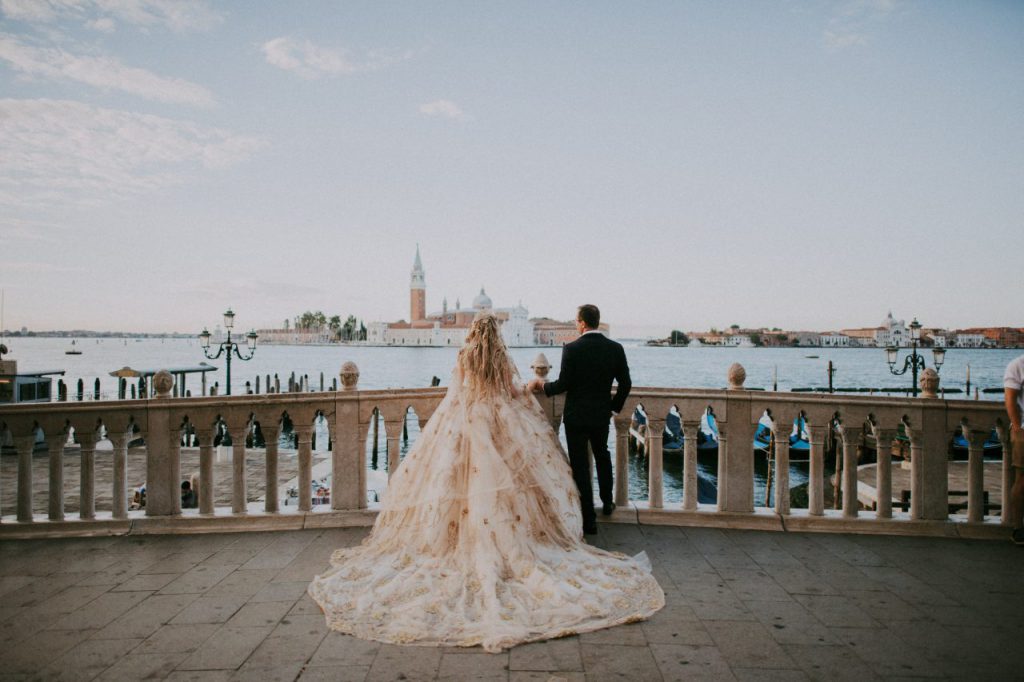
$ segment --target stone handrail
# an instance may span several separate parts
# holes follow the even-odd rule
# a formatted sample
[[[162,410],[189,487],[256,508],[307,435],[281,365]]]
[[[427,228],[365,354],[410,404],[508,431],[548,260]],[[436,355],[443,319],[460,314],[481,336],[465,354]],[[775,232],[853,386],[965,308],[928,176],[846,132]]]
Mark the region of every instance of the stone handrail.
[[[444,388],[360,391],[356,366],[346,363],[341,374],[341,391],[185,398],[170,398],[171,376],[154,376],[157,397],[144,400],[13,405],[0,408],[0,437],[16,446],[18,464],[16,516],[0,520],[0,538],[48,534],[192,531],[367,524],[374,515],[367,507],[366,445],[370,427],[378,413],[383,419],[390,474],[398,465],[399,440],[410,407],[424,426],[444,395]],[[612,520],[637,519],[652,523],[857,532],[939,534],[978,537],[992,536],[1010,519],[985,517],[982,448],[993,427],[1006,444],[1005,415],[999,403],[938,399],[931,384],[920,398],[744,391],[742,367],[730,368],[729,389],[634,388],[622,412],[614,418],[616,472],[627,472],[629,420],[638,404],[647,415],[648,501],[630,501],[627,474],[616,475],[615,499],[621,510]],[[718,497],[715,505],[699,504],[697,494],[697,431],[708,408],[714,413],[719,433]],[[665,418],[674,407],[685,435],[682,502],[676,506],[664,504],[662,442]],[[809,508],[789,509],[789,436],[796,418],[803,417],[810,442]],[[775,438],[773,507],[755,506],[753,438],[758,424],[767,413]],[[297,434],[298,510],[281,510],[277,494],[278,436],[286,414]],[[313,508],[311,434],[320,416],[330,424],[332,487],[330,509]],[[967,517],[950,517],[948,510],[948,443],[959,428],[969,444]],[[911,496],[909,513],[892,512],[890,446],[900,427],[909,438],[911,455]],[[246,436],[258,424],[265,438],[267,491],[262,511],[255,512],[247,501]],[[180,446],[187,427],[199,445],[199,509],[182,513],[180,501]],[[857,496],[857,450],[866,434],[876,438],[878,506],[875,511],[861,511]],[[214,438],[219,424],[232,436],[231,508],[215,508],[213,494]],[[144,513],[127,511],[127,453],[130,440],[145,438],[147,499]],[[63,452],[71,428],[81,448],[81,497],[77,519],[66,519],[63,492]],[[113,445],[113,503],[111,512],[95,512],[95,445],[101,437]],[[842,456],[840,510],[824,509],[824,444],[833,437]],[[41,432],[49,457],[48,514],[33,515],[32,457]],[[554,429],[559,427],[564,398],[538,398]],[[1004,458],[1001,476],[1004,491],[1010,490],[1009,460]]]

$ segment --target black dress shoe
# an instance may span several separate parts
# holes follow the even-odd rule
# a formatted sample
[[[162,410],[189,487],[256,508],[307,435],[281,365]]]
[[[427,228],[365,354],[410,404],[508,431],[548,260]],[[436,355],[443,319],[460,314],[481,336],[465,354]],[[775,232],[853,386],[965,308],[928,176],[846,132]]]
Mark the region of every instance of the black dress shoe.
[[[612,514],[616,508],[617,504],[613,503],[604,503],[602,508],[602,512],[604,516],[608,516]]]
[[[584,534],[589,535],[596,535],[598,532],[596,522],[592,522],[588,524],[586,522],[583,526],[583,530]]]

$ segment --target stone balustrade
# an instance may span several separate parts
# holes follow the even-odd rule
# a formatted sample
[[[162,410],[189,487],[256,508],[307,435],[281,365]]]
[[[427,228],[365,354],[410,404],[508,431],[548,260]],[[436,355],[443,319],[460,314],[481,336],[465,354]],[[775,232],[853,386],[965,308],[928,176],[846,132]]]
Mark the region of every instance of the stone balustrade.
[[[17,449],[17,491],[0,490],[0,496],[17,495],[16,515],[0,519],[0,537],[153,532],[200,532],[277,529],[371,524],[376,509],[367,503],[366,439],[378,413],[383,419],[390,473],[397,467],[402,428],[411,407],[423,427],[444,395],[444,388],[359,391],[357,367],[345,362],[338,391],[187,398],[172,398],[170,375],[153,377],[157,395],[147,400],[13,405],[0,408],[0,435]],[[993,537],[1003,534],[1009,519],[985,516],[983,445],[994,427],[1005,445],[1009,436],[1000,402],[752,391],[743,389],[744,369],[735,364],[728,373],[729,389],[634,388],[623,411],[613,419],[615,472],[627,472],[629,419],[639,404],[647,416],[648,500],[630,501],[627,475],[616,475],[615,498],[619,508],[611,521],[765,529]],[[683,491],[681,503],[665,504],[662,441],[665,418],[673,408],[679,415],[685,439],[682,468]],[[717,503],[698,503],[697,436],[702,417],[710,408],[718,427]],[[789,435],[798,416],[804,419],[810,446],[808,508],[790,509]],[[281,508],[278,497],[278,438],[285,415],[294,424],[298,445],[298,508]],[[775,437],[772,507],[755,505],[753,435],[766,414]],[[313,420],[326,419],[332,436],[330,505],[311,505]],[[958,429],[969,443],[967,515],[948,514],[948,444]],[[900,429],[910,440],[911,496],[909,512],[893,511],[890,446]],[[252,505],[247,496],[246,437],[257,424],[266,441],[266,492],[262,505]],[[193,433],[199,446],[199,507],[182,512],[180,498],[182,433]],[[128,442],[142,437],[146,444],[147,502],[143,511],[128,511],[127,466]],[[877,510],[863,511],[858,501],[857,453],[868,435],[877,443]],[[78,518],[66,518],[63,481],[64,449],[72,429],[81,449],[81,489]],[[219,427],[232,439],[231,507],[214,506],[214,439]],[[102,438],[111,441],[113,463],[113,509],[99,512],[94,508],[96,445]],[[842,456],[840,508],[825,510],[825,442],[832,442]],[[33,514],[33,457],[49,457],[48,514]],[[564,397],[538,398],[553,427],[559,428]],[[1001,470],[1002,491],[1009,491],[1011,470],[1005,458]],[[534,364],[537,375],[547,374],[546,361]],[[38,451],[40,438],[46,443],[46,455]]]

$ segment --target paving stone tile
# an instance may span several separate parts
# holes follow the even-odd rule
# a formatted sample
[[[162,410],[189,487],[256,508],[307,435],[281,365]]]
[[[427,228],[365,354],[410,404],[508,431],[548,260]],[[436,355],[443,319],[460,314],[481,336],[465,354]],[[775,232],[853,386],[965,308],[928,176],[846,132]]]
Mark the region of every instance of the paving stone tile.
[[[745,603],[759,621],[779,644],[839,644],[838,640],[829,628],[824,625],[801,604],[795,601],[786,602],[776,601],[756,601]]]
[[[33,614],[57,613],[62,614],[70,613],[87,604],[108,591],[111,587],[104,585],[97,586],[93,585],[87,586],[73,585],[50,597],[33,607]]]
[[[880,624],[847,598],[843,596],[829,595],[799,595],[793,597],[806,608],[825,625],[831,627],[859,627],[868,628],[879,627]]]
[[[65,680],[75,680],[90,679],[113,665],[122,657],[137,647],[143,641],[139,639],[101,640],[90,639],[81,642],[40,671],[40,676],[46,679]]]
[[[883,623],[891,621],[917,621],[932,620],[925,607],[917,607],[905,601],[890,591],[845,591],[844,596],[866,613],[877,621]]]
[[[470,680],[503,682],[508,679],[508,653],[494,654],[483,652],[466,653],[442,655],[437,680]]]
[[[369,672],[369,666],[341,665],[328,667],[308,667],[303,670],[298,679],[302,682],[365,682]]]
[[[277,569],[267,569],[265,570],[236,570],[226,576],[219,582],[208,590],[206,594],[213,596],[221,596],[237,594],[251,597],[261,590],[278,573]]]
[[[276,626],[281,619],[285,616],[291,607],[289,602],[260,602],[258,603],[247,603],[234,614],[227,622],[231,626],[243,627],[262,626]]]
[[[289,615],[319,615],[323,618],[323,612],[319,605],[306,593],[294,604],[289,612]]]
[[[152,595],[99,630],[93,637],[99,639],[121,639],[135,637],[148,637],[169,622],[195,599],[196,595],[187,594],[185,595]],[[122,594],[140,594],[134,592]]]
[[[184,660],[176,667],[181,670],[236,669],[243,663],[269,634],[273,627],[234,627],[225,625],[213,634],[205,643],[192,653],[187,654]]]
[[[235,570],[232,566],[213,566],[199,565],[182,574],[160,590],[160,594],[204,593],[218,583]]]
[[[627,624],[580,634],[579,638],[581,643],[595,644],[604,643],[623,645],[637,646],[646,644],[646,638],[640,622]]]
[[[581,642],[580,648],[584,669],[588,679],[626,679],[639,680],[656,679],[661,674],[650,647],[646,646],[632,646],[617,644],[590,644]]]
[[[157,573],[174,573],[183,574],[193,569],[211,555],[211,552],[202,552],[198,553],[176,553],[156,559],[139,572],[144,574]]]
[[[272,582],[265,585],[254,595],[249,600],[253,602],[280,601],[287,601],[293,603],[306,594],[307,589],[309,585],[309,581],[297,581],[295,582]]]
[[[276,664],[297,662],[303,664],[312,658],[327,632],[323,619],[317,618],[315,624],[308,621],[316,617],[300,616],[294,620],[281,622],[271,633],[253,652],[247,662],[253,665],[271,667]]]
[[[414,681],[435,679],[439,668],[442,652],[434,647],[404,647],[382,643],[366,677],[366,681],[390,681],[398,679]]]
[[[661,676],[667,682],[681,681],[722,680],[735,680],[727,662],[716,646],[694,646],[678,644],[668,644],[652,643],[650,649]],[[635,679],[658,679],[653,677]]]
[[[229,620],[246,602],[246,597],[237,595],[220,597],[204,595],[187,595],[193,598],[189,605],[170,621],[173,624],[198,623],[223,623]]]
[[[207,641],[219,628],[219,624],[188,624],[186,625],[164,625],[141,643],[134,653],[185,653],[193,651]]]
[[[227,682],[235,671],[219,670],[214,671],[174,671],[164,679],[168,682]]]
[[[349,635],[331,631],[327,633],[310,660],[309,665],[314,666],[364,666],[368,668],[372,665],[382,643],[355,638]]]
[[[584,682],[588,679],[585,673],[574,671],[561,671],[552,673],[548,672],[528,671],[522,671],[514,670],[509,672],[509,682]]]
[[[116,592],[123,591],[156,591],[161,589],[174,580],[179,577],[179,574],[169,573],[164,574],[145,574],[137,575],[114,587],[112,591]]]
[[[149,592],[122,592],[118,593],[106,592],[85,605],[70,613],[62,616],[49,625],[47,629],[97,629],[102,628],[121,616],[143,601],[153,593]]]
[[[129,654],[121,658],[112,666],[95,679],[105,682],[123,682],[127,680],[162,679],[171,674],[179,663],[188,654],[178,653],[171,653],[167,654]]]
[[[724,588],[720,594],[710,595],[700,599],[694,599],[688,602],[692,610],[700,620],[755,620],[753,615],[744,603],[729,590]]]
[[[37,606],[52,596],[77,583],[80,577],[75,574],[66,573],[43,577],[39,577],[15,591],[4,595],[3,602],[5,607],[24,606]]]
[[[509,652],[509,670],[514,671],[546,671],[553,672],[583,671],[579,637],[568,637],[558,639],[524,644],[512,648]]]
[[[726,586],[734,592],[743,601],[757,600],[765,600],[788,601],[792,597],[772,577],[762,570],[754,569],[722,568],[717,571],[724,581]]]
[[[732,673],[739,682],[799,682],[811,679],[801,670],[797,669],[793,670],[773,669],[745,668],[733,668]]]
[[[32,576],[16,575],[0,575],[0,597],[20,590],[33,582],[36,578]]]
[[[692,608],[688,606],[666,606],[648,620],[640,623],[647,642],[651,642],[696,645],[712,645],[711,639],[703,625],[698,619]]]
[[[35,673],[45,667],[90,636],[93,631],[82,629],[76,630],[42,630],[20,642],[15,647],[7,648],[0,655],[0,669],[10,673]]]
[[[731,666],[767,668],[793,668],[794,664],[764,626],[759,622],[704,621],[704,625],[719,650]]]
[[[884,678],[890,678],[897,675],[923,677],[942,677],[941,666],[917,649],[907,645],[904,641],[891,637],[889,632],[883,628],[870,629],[864,628],[835,628],[833,631],[839,639],[852,648],[859,658],[868,664],[874,672]]]
[[[827,646],[805,645],[783,645],[784,649],[791,659],[813,680],[824,682],[857,682],[863,680],[875,680],[880,679],[867,664],[862,661],[851,648],[845,645]]]
[[[228,680],[243,682],[258,680],[262,682],[292,682],[297,679],[303,670],[302,662],[281,663],[274,665],[260,665],[247,663],[230,676]]]
[[[766,565],[760,568],[773,578],[787,592],[792,595],[801,594],[834,595],[840,594],[838,589],[819,574],[805,568],[794,568],[786,566]]]

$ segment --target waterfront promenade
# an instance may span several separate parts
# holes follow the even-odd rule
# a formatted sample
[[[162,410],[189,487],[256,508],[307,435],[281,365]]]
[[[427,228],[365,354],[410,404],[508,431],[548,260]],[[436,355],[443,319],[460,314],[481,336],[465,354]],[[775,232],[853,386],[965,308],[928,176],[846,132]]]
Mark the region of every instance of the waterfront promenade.
[[[1024,551],[1007,542],[888,536],[788,533],[603,523],[594,544],[625,552],[647,551],[667,598],[667,606],[647,622],[487,654],[478,648],[446,649],[384,645],[329,632],[318,608],[304,593],[310,578],[327,567],[331,551],[365,538],[366,528],[204,535],[157,535],[0,542],[0,675],[3,679],[336,680],[723,680],[1020,679],[1024,671],[1017,654],[1024,631]]]

